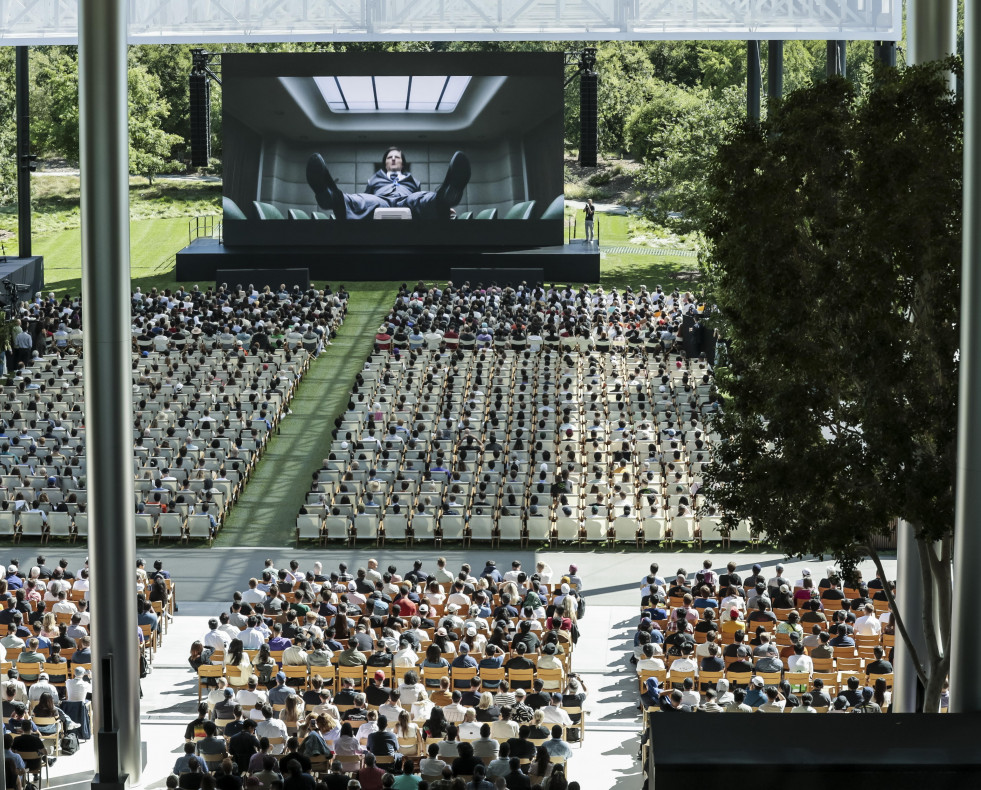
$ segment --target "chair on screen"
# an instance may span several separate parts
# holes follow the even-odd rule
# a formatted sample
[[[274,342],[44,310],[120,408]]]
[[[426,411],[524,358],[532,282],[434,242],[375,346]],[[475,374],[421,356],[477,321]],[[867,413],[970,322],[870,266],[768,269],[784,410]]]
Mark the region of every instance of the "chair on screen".
[[[227,197],[222,197],[224,220],[243,220],[248,219],[246,215],[232,199]]]
[[[261,220],[282,220],[286,218],[277,207],[272,204],[258,201],[252,201]]]
[[[297,220],[306,220],[311,218],[309,214],[303,210],[295,209],[289,209],[288,214],[290,219]]]
[[[542,215],[541,219],[548,220],[562,219],[564,216],[564,195],[560,195],[551,202]]]
[[[536,203],[535,199],[518,203],[511,207],[505,215],[503,219],[512,220],[526,220],[530,219]]]
[[[490,209],[486,209],[481,211],[476,215],[476,219],[481,220],[496,219],[498,213],[496,208],[492,208]]]

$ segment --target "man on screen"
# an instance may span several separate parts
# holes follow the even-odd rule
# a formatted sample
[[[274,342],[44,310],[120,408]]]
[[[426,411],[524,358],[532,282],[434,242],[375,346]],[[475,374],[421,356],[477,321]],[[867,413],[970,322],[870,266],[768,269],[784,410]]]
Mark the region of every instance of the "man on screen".
[[[444,181],[435,192],[423,190],[409,171],[400,148],[391,145],[385,152],[382,165],[370,179],[363,193],[344,193],[335,183],[322,156],[316,153],[307,161],[307,180],[313,191],[319,206],[333,211],[336,219],[360,219],[371,218],[376,208],[397,207],[409,207],[414,218],[431,219],[449,219],[451,210],[462,198],[463,191],[470,179],[471,169],[468,158],[461,152],[456,152],[451,158]]]

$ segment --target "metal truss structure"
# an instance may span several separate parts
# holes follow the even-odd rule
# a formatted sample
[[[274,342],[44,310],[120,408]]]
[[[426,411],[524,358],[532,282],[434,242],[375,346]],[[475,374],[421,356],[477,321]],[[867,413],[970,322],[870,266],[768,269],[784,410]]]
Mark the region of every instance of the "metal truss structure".
[[[129,43],[197,43],[282,41],[501,40],[796,39],[844,39],[900,40],[902,29],[902,0],[129,0]],[[77,44],[79,0],[0,0],[0,45]]]

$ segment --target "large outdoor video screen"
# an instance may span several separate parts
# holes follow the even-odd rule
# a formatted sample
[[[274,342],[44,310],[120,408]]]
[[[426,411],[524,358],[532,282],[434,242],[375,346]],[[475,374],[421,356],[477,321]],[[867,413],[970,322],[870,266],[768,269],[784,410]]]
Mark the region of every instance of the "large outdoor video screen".
[[[223,94],[224,238],[228,246],[391,246],[519,247],[561,245],[563,237],[563,57],[561,53],[307,53],[299,54],[227,54],[222,59]]]

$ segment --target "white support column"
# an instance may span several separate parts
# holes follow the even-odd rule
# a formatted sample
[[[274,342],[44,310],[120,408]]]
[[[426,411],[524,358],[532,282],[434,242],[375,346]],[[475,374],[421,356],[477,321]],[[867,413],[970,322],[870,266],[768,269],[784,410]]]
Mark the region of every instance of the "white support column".
[[[92,788],[107,790],[140,785],[142,768],[136,602],[134,589],[135,549],[130,315],[128,110],[127,91],[127,0],[80,0],[79,75],[83,322],[86,339],[84,362],[87,480],[89,510],[93,656],[93,710],[96,739],[96,775]]]

